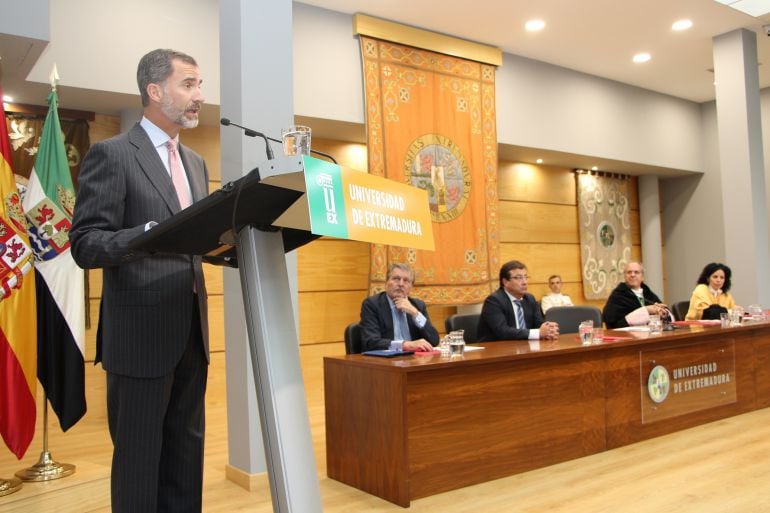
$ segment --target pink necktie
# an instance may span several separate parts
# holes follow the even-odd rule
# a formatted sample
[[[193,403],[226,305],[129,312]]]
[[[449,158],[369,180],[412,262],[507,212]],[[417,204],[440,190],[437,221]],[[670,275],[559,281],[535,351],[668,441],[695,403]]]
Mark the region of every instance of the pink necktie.
[[[173,139],[169,139],[166,144],[168,149],[169,163],[169,167],[173,184],[182,210],[191,204],[190,192],[187,183],[185,179],[184,172],[179,154],[177,150],[177,142]]]

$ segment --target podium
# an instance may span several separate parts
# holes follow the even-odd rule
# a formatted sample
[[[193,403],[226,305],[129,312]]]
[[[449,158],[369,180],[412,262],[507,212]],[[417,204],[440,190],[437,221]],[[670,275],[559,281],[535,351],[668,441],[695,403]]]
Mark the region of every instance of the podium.
[[[274,511],[304,513],[321,512],[322,508],[300,362],[299,347],[284,253],[299,247],[319,237],[311,233],[307,201],[305,194],[304,165],[302,157],[281,157],[263,163],[242,178],[224,185],[218,190],[137,237],[131,243],[132,249],[156,253],[201,255],[206,262],[239,268],[251,358],[260,416],[264,449]]]

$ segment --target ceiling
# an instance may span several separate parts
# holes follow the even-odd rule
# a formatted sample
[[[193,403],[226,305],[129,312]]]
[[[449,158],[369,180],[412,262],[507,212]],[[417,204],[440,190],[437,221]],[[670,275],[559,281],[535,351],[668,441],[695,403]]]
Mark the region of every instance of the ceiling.
[[[358,12],[498,47],[505,52],[701,103],[715,99],[712,51],[712,37],[744,27],[757,32],[760,83],[761,88],[770,86],[770,40],[761,25],[770,23],[770,15],[755,18],[712,0],[481,0],[477,2],[465,2],[441,0],[391,0],[374,2],[370,0],[302,0],[302,3],[350,14]],[[535,17],[546,22],[545,29],[535,33],[525,31],[524,24]],[[671,31],[671,25],[684,17],[694,22],[692,28],[682,32]],[[642,64],[632,63],[633,54],[649,52],[652,60]]]
[[[715,96],[712,51],[712,37],[741,28],[757,32],[760,88],[770,87],[770,38],[765,33],[763,24],[770,24],[770,14],[757,19],[712,0],[483,0],[471,3],[453,0],[300,0],[306,4],[348,14],[358,12],[498,47],[506,52],[700,103],[714,100]],[[48,85],[23,81],[48,42],[0,34],[0,67],[4,90],[22,89],[21,103],[36,103],[47,94]],[[542,157],[550,164],[572,167],[598,167],[633,174],[655,174],[659,176],[678,176],[687,172],[620,163],[578,155],[501,145],[500,158],[530,162]],[[125,108],[136,108],[136,95],[59,87],[60,108],[86,110],[115,116]],[[364,126],[348,123],[342,128],[338,123],[312,119],[314,135],[347,133],[346,140],[364,142]],[[220,115],[218,105],[205,105],[201,117],[202,124],[216,124]],[[530,33],[524,30],[525,22],[535,17],[547,23],[542,32]],[[671,31],[672,23],[683,18],[692,19],[693,27],[683,32]],[[643,51],[651,54],[651,60],[642,64],[632,63],[632,55]]]

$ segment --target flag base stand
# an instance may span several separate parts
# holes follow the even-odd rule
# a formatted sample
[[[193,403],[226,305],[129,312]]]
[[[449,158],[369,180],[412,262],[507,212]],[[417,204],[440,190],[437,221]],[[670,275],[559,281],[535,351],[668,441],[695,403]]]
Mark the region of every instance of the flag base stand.
[[[0,478],[0,496],[3,496],[11,494],[20,490],[22,486],[21,480],[16,478],[6,479]]]
[[[23,481],[30,481],[34,482],[54,480],[68,476],[74,473],[76,468],[73,464],[59,463],[53,460],[49,451],[43,451],[37,463],[30,467],[19,471],[14,474]]]
[[[68,476],[75,472],[75,466],[71,464],[55,462],[52,457],[48,447],[48,405],[47,394],[43,395],[43,424],[42,428],[43,442],[43,447],[38,462],[30,467],[16,472],[15,475],[23,481],[32,482],[50,481]]]

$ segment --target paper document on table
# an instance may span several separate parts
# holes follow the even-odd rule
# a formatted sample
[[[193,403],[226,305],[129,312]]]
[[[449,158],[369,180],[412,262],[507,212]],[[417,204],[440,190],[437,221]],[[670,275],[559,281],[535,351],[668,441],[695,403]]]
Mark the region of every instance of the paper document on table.
[[[616,331],[639,332],[648,332],[650,327],[646,326],[627,326],[629,327],[615,328],[613,329]]]
[[[486,348],[482,346],[480,346],[466,345],[464,349],[465,352],[480,350],[482,350]]]

